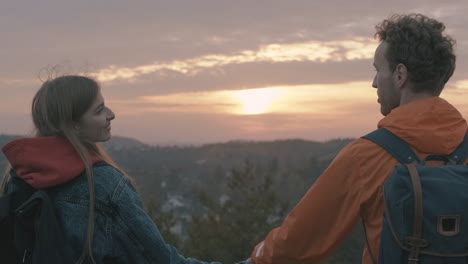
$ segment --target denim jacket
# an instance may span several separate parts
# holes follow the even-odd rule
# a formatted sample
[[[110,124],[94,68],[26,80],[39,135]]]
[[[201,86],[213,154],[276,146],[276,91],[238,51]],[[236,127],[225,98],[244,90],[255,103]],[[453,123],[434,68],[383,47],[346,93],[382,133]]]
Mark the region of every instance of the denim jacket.
[[[97,264],[104,263],[134,263],[143,264],[147,263],[168,264],[198,264],[207,263],[198,260],[181,256],[173,246],[166,244],[157,227],[145,211],[140,197],[127,177],[111,166],[93,167],[95,182],[95,226],[93,244],[93,255]],[[82,251],[86,235],[89,198],[88,197],[88,185],[86,177],[82,175],[65,184],[50,189],[49,195],[51,196],[57,216],[65,231],[66,240],[72,245],[74,258],[78,259]],[[105,260],[113,260],[108,262]]]

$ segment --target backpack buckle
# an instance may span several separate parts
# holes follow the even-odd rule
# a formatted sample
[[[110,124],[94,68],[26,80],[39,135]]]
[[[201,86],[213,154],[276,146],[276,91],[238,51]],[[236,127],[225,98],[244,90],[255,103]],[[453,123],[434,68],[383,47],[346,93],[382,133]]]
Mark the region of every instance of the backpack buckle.
[[[429,246],[427,241],[423,239],[410,236],[409,236],[404,239],[405,244],[412,248],[421,248]]]
[[[405,244],[409,246],[410,247],[409,252],[408,263],[411,264],[415,264],[419,262],[419,257],[420,249],[428,246],[428,242],[425,240],[420,238],[409,236],[404,239]]]
[[[27,249],[24,251],[24,252],[22,260],[22,263],[26,263],[26,261],[28,258],[29,260],[32,253],[31,250]]]

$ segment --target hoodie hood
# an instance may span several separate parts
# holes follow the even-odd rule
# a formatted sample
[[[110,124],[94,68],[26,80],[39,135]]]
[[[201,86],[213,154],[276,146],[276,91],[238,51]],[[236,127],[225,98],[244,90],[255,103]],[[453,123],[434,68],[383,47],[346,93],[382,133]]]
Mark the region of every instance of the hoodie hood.
[[[380,128],[384,127],[400,137],[420,152],[446,155],[452,153],[463,140],[468,128],[466,121],[458,111],[450,104],[445,100],[439,97],[431,97],[409,103],[396,108],[388,115],[379,122],[378,127]]]
[[[12,167],[19,176],[28,183],[35,188],[46,188],[51,187],[65,183],[77,177],[85,170],[85,166],[78,154],[70,142],[64,138],[60,137],[38,137],[36,138],[23,138],[12,141],[4,146],[2,150]],[[92,164],[102,160],[99,156],[93,153],[89,153]]]

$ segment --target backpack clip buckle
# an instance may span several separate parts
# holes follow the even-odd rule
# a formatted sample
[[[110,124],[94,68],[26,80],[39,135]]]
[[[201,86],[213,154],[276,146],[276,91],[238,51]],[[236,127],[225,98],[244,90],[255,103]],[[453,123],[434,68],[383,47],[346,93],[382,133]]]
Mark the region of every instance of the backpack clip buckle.
[[[426,240],[419,238],[409,236],[407,237],[406,237],[404,241],[405,241],[406,245],[407,245],[413,248],[421,248],[426,247],[428,246],[428,242]]]
[[[29,258],[31,254],[32,253],[30,249],[26,249],[24,252],[22,260],[22,263],[26,263],[26,260],[29,259]]]

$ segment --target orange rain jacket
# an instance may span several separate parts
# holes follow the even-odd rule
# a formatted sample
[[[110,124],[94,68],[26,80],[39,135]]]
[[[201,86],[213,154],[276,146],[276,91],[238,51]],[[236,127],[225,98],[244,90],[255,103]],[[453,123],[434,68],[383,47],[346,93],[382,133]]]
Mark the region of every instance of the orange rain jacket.
[[[289,214],[281,226],[272,230],[263,242],[259,243],[255,248],[251,256],[252,262],[256,264],[306,264],[317,263],[330,255],[340,244],[358,222],[361,217],[365,223],[371,251],[375,258],[378,258],[384,208],[383,199],[383,184],[394,168],[398,163],[391,155],[371,141],[360,138],[352,142],[341,151],[297,205]],[[409,143],[418,156],[422,158],[429,154],[449,154],[461,143],[468,127],[464,117],[450,104],[437,96],[411,102],[395,109],[378,123],[378,127],[385,127]],[[367,247],[364,247],[363,258],[363,263],[368,264],[372,263]]]

